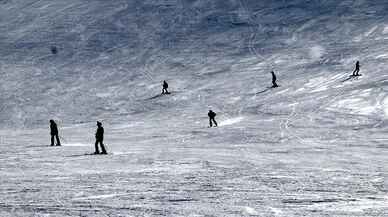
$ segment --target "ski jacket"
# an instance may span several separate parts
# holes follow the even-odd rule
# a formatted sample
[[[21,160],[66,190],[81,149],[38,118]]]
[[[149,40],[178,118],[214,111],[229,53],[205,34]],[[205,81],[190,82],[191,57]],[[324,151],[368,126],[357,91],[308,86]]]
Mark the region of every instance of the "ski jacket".
[[[50,124],[50,131],[51,135],[58,135],[58,131],[57,124],[53,122]]]
[[[214,118],[216,117],[216,113],[212,111],[211,110],[208,114],[209,118],[213,119]]]
[[[104,136],[104,128],[102,127],[98,127],[95,135],[96,139],[96,140],[101,141],[103,140]]]
[[[272,82],[276,82],[277,79],[275,74],[273,72],[272,74]]]

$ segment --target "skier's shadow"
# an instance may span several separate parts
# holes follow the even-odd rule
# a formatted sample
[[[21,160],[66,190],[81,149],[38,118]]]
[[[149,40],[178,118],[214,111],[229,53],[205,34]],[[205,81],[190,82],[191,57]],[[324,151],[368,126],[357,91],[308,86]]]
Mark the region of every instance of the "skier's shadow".
[[[109,154],[102,154],[88,153],[84,153],[82,154],[76,154],[67,156],[65,157],[74,158],[78,157],[93,156],[105,156]]]
[[[358,75],[351,75],[347,78],[341,81],[343,83],[350,80],[358,78],[363,75],[360,75],[362,74]]]
[[[173,94],[174,93],[178,93],[176,92],[168,92],[170,93],[159,94],[149,98],[144,99],[147,100],[151,100],[159,98],[164,96]]]
[[[261,94],[269,91],[278,87],[267,87],[267,88],[263,90],[256,93],[254,94],[258,95],[256,94]]]

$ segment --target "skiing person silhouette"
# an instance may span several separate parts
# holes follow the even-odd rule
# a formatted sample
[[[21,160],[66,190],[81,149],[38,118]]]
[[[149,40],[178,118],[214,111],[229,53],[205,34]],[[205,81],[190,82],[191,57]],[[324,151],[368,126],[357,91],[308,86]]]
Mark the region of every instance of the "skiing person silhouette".
[[[354,70],[352,75],[355,76],[360,76],[359,71],[360,73],[360,65],[359,61],[356,62],[356,66],[355,70]]]
[[[58,50],[56,46],[51,46],[51,48],[50,49],[52,54],[57,54]]]
[[[275,71],[271,71],[272,77],[272,88],[277,88],[278,86],[276,82],[277,78],[274,72]]]
[[[95,145],[95,150],[94,154],[107,154],[105,147],[103,143],[104,137],[104,129],[101,122],[97,121],[97,128],[98,126],[95,136],[96,140]],[[98,144],[100,144],[102,152],[100,153],[99,151]]]
[[[162,94],[169,94],[168,89],[168,84],[164,79],[163,83],[162,88],[163,86],[162,90]]]
[[[54,139],[56,139],[56,146],[61,146],[61,145],[58,133],[58,129],[57,125],[54,120],[50,120],[49,123],[50,121],[50,126],[51,142],[51,146],[54,146]]]
[[[213,126],[213,122],[216,128],[218,125],[215,119],[216,115],[216,113],[211,110],[209,110],[208,114],[209,120],[209,124],[210,126],[208,127],[212,127]]]

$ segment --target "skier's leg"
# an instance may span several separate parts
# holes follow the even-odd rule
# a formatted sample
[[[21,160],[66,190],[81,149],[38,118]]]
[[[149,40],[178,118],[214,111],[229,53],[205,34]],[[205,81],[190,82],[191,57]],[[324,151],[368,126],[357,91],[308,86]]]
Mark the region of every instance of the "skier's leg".
[[[51,135],[51,146],[54,146],[54,135]]]
[[[213,121],[215,125],[215,127],[218,127],[218,125],[215,119],[213,119]]]
[[[213,124],[211,119],[209,119],[209,124],[211,128]]]
[[[100,141],[101,150],[102,150],[101,154],[107,154],[107,152],[103,143],[103,141]]]
[[[99,154],[98,142],[100,141],[96,140],[95,145],[95,152],[93,153],[98,154]]]
[[[56,136],[57,146],[61,146],[61,142],[60,141],[58,133]]]

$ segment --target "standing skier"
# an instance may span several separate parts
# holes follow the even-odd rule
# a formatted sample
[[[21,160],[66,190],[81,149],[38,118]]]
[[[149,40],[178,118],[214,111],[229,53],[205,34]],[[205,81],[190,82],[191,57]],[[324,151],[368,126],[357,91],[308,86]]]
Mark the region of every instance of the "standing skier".
[[[54,120],[50,120],[49,123],[50,121],[50,126],[51,142],[51,146],[54,146],[54,139],[56,139],[56,146],[61,146],[60,140],[59,137],[58,129],[57,125]]]
[[[353,74],[353,76],[360,76],[359,71],[360,73],[360,64],[358,60],[356,63],[355,71],[354,69]]]
[[[278,86],[276,82],[277,78],[274,72],[275,71],[271,71],[272,77],[272,88],[277,88]]]
[[[104,129],[101,122],[97,121],[97,128],[98,126],[95,136],[96,140],[95,145],[95,153],[93,154],[100,154],[98,146],[99,143],[102,151],[101,154],[107,154],[105,147],[103,143],[104,137]]]
[[[169,94],[168,89],[168,84],[164,79],[162,87],[162,94]]]
[[[51,48],[50,49],[52,54],[57,54],[58,52],[58,50],[56,46],[51,46]]]
[[[208,114],[209,120],[209,124],[211,128],[213,126],[213,122],[216,128],[218,125],[215,119],[216,115],[216,113],[211,110],[209,110]]]

